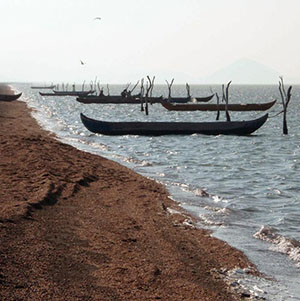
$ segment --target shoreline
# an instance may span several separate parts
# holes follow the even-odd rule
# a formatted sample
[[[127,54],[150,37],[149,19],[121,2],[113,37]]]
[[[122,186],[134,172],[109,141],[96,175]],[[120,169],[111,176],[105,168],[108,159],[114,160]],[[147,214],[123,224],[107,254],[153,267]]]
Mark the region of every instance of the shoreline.
[[[55,140],[52,135],[41,128],[30,114],[30,110],[22,100],[9,103],[0,102],[1,172],[0,191],[2,206],[0,214],[0,297],[4,300],[22,299],[27,300],[158,300],[241,300],[242,293],[230,290],[229,285],[223,280],[221,271],[237,268],[250,268],[252,272],[258,274],[254,266],[242,252],[231,247],[226,243],[210,236],[209,231],[192,227],[184,223],[186,218],[194,219],[168,197],[168,193],[163,186],[138,174],[126,167],[102,157],[81,151]],[[168,207],[181,213],[170,214]]]

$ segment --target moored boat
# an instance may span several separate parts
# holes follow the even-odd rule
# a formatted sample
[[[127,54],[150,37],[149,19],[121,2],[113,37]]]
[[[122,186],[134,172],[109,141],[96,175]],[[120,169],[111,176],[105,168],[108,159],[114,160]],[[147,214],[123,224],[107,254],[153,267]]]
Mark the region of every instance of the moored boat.
[[[186,103],[180,104],[182,103],[173,103],[166,101],[161,101],[162,106],[166,108],[167,110],[182,111],[225,111],[225,104],[199,104],[194,102]],[[273,101],[265,103],[251,103],[241,104],[243,103],[237,104],[228,104],[228,110],[231,111],[264,111],[270,109],[276,102],[276,100]]]
[[[83,91],[63,91],[53,90],[53,93],[58,96],[76,96],[80,97],[80,96],[84,97],[90,95],[88,94],[92,94],[96,91],[95,90]]]
[[[168,135],[189,135],[193,134],[216,135],[250,135],[261,127],[268,119],[268,113],[258,119],[246,121],[232,121],[202,122],[111,122],[92,119],[81,113],[81,120],[85,127],[91,132],[106,135],[145,135],[149,136]]]
[[[109,95],[111,96],[105,95],[98,96],[94,95],[88,95],[86,96],[80,96],[76,98],[77,101],[82,103],[89,104],[140,104],[141,102],[141,98],[139,95],[135,95],[128,97],[123,97],[120,95]],[[163,99],[163,97],[148,97],[147,101],[150,103],[160,103]]]
[[[211,100],[214,96],[216,94],[212,94],[212,95],[205,97],[172,97],[169,99],[165,99],[169,102],[174,103],[186,103],[190,102],[194,103],[201,102],[207,102]]]
[[[22,93],[17,93],[19,94],[0,94],[0,101],[12,101],[16,100],[21,97]]]
[[[141,103],[141,99],[140,95],[135,95],[128,97],[123,97],[120,95],[89,95],[85,96],[78,96],[77,101],[82,103],[89,104],[93,103],[106,104],[139,104]],[[193,101],[196,102],[207,102],[211,100],[214,96],[214,94],[206,97],[173,97],[167,100],[164,100],[173,103],[185,103]],[[159,103],[165,99],[161,96],[157,97],[149,97],[148,96],[147,101],[152,104],[155,103]],[[142,100],[145,101],[145,99]]]
[[[87,96],[95,91],[56,91],[54,92],[40,92],[38,93],[42,96],[72,96],[83,97]]]
[[[32,89],[54,89],[55,87],[55,85],[52,85],[48,86],[31,86]]]

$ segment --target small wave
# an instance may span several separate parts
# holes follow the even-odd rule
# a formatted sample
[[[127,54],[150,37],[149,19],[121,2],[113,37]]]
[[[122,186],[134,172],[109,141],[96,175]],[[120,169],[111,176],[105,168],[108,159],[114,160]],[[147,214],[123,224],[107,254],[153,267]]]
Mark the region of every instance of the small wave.
[[[170,213],[172,215],[177,214],[181,214],[179,215],[183,214],[179,211],[175,209],[168,207],[167,209],[168,213]]]
[[[227,203],[230,201],[225,199],[224,198],[217,195],[209,194],[206,190],[201,188],[191,189],[189,185],[185,184],[174,183],[174,185],[180,186],[183,191],[186,191],[191,192],[195,195],[201,197],[208,197],[212,199],[215,203],[224,202],[222,203]]]
[[[271,189],[269,190],[271,191],[266,194],[270,197],[280,196],[282,195],[282,191],[278,189],[274,188],[275,189]]]
[[[228,214],[232,211],[227,208],[213,207],[209,206],[205,206],[204,209],[215,212],[215,213],[220,214]]]
[[[72,142],[73,140],[74,142],[89,146],[93,148],[94,149],[99,149],[103,151],[109,151],[110,149],[107,145],[99,143],[91,142],[87,140],[80,138],[81,139],[70,137],[69,137],[65,139]]]
[[[182,189],[180,190],[186,191],[190,191],[189,186],[189,185],[183,183],[175,182],[170,182],[169,184],[173,186],[179,187]]]
[[[183,183],[173,183],[174,186],[177,186],[181,187],[182,190],[187,192],[191,192],[195,195],[201,197],[210,197],[210,194],[205,191],[205,190],[201,188],[191,189],[192,188],[188,185]]]
[[[130,157],[128,158],[124,158],[123,161],[130,163],[131,163],[145,167],[150,166],[152,166],[152,164],[144,160],[139,160],[135,158]]]
[[[211,196],[214,202],[219,203],[219,202],[228,203],[229,201],[225,199],[224,198],[217,195],[213,195]]]
[[[192,192],[197,196],[205,197],[209,197],[209,194],[203,189],[198,189],[200,188],[193,190]]]
[[[206,226],[225,226],[223,225],[225,224],[220,221],[218,221],[214,220],[214,217],[210,215],[204,214],[200,214],[199,217],[199,223]]]
[[[108,151],[110,149],[107,145],[96,143],[90,143],[90,145],[94,148],[100,149],[106,151]]]
[[[255,238],[263,240],[268,242],[272,244],[270,250],[289,255],[289,258],[295,261],[298,268],[299,267],[300,269],[300,242],[294,239],[288,238],[279,234],[275,233],[278,232],[274,228],[266,226],[262,226],[260,230],[252,236],[256,237]]]
[[[231,270],[221,269],[219,270],[215,269],[211,271],[216,273],[228,283],[232,290],[242,295],[247,300],[267,300],[271,301],[288,300],[297,300],[290,295],[286,287],[281,285],[273,280],[274,279],[269,279],[252,275],[251,271],[251,267],[242,269],[239,268],[235,268]]]
[[[184,217],[186,217],[182,223],[181,224],[175,221],[174,224],[174,226],[178,226],[182,225],[187,226],[194,228],[195,228],[194,221],[193,223],[192,219],[182,212],[179,211],[173,208],[168,207],[167,210],[168,213],[172,215],[180,215]]]

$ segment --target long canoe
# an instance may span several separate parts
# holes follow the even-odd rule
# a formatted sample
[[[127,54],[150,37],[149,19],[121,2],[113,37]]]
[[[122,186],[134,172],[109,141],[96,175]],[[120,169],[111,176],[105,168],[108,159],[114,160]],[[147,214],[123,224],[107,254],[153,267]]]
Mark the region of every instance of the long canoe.
[[[21,93],[17,94],[0,94],[0,101],[13,101],[18,99],[23,94]]]
[[[216,94],[212,94],[212,95],[205,97],[172,97],[166,100],[169,102],[174,103],[180,103],[197,102],[207,102],[211,100],[214,96]]]
[[[77,101],[82,103],[89,104],[93,103],[106,104],[139,104],[141,103],[141,99],[139,95],[134,95],[130,97],[123,97],[119,95],[103,96],[90,95],[86,96],[78,96]],[[207,102],[211,100],[214,96],[214,94],[206,97],[173,97],[167,100],[166,101],[174,103],[186,103],[193,100],[193,101],[198,102]],[[161,96],[159,97],[148,97],[148,102],[152,104],[155,103],[159,103],[165,99]]]
[[[55,85],[52,85],[48,86],[31,86],[32,89],[54,89],[55,87]]]
[[[42,96],[56,96],[54,97],[61,96],[73,96],[82,97],[87,96],[91,93],[93,93],[93,91],[68,91],[58,91],[54,92],[50,92],[48,93],[40,92],[38,93]]]
[[[118,95],[104,96],[99,96],[89,95],[87,96],[80,97],[82,96],[80,96],[76,98],[77,101],[82,103],[89,104],[118,104],[141,104],[141,98],[138,96],[127,97],[123,97]],[[159,103],[164,99],[161,97],[149,97],[148,100],[149,103]]]
[[[149,136],[170,135],[188,135],[193,134],[216,135],[249,135],[257,130],[265,123],[268,118],[268,113],[258,119],[246,121],[234,121],[226,122],[228,121],[208,122],[109,122],[92,119],[81,113],[81,120],[85,127],[91,132],[106,135],[145,135]]]
[[[84,97],[95,92],[95,90],[83,91],[63,91],[53,90],[53,93],[57,95],[58,96],[78,96],[78,97],[82,96]]]
[[[161,103],[167,110],[180,111],[219,111],[225,111],[225,104],[201,104],[190,102],[192,103],[183,103],[185,104],[177,103],[171,103],[167,101],[161,101]],[[276,102],[276,100],[273,101],[265,103],[258,103],[236,104],[228,104],[228,110],[231,111],[264,111],[270,109]]]

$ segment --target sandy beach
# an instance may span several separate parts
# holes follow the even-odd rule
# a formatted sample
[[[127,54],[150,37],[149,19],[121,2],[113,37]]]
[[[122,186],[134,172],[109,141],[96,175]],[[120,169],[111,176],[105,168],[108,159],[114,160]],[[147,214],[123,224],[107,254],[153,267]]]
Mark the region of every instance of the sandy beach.
[[[240,293],[233,291],[218,272],[227,269],[251,267],[254,273],[255,268],[243,253],[231,247],[222,241],[211,237],[208,231],[194,227],[184,221],[193,219],[168,197],[168,193],[162,185],[148,179],[117,163],[95,155],[83,152],[58,141],[49,133],[43,130],[31,116],[24,101],[0,102],[0,199],[1,203],[0,218],[0,300],[194,300],[241,300],[244,296]]]

